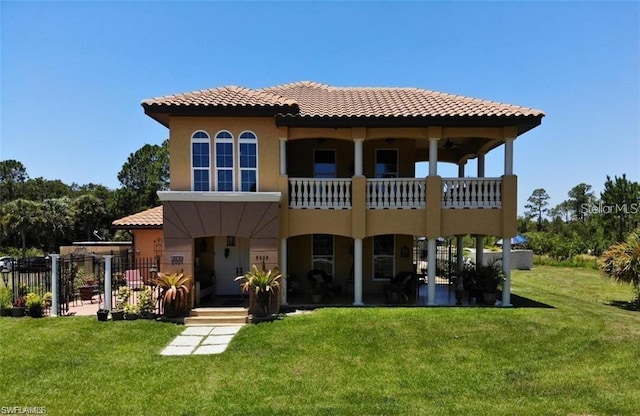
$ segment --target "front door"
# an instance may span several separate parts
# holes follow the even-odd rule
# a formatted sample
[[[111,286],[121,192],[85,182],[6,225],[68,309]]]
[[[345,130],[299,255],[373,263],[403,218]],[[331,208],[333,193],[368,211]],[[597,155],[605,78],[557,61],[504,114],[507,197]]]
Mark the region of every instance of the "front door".
[[[216,287],[216,295],[241,295],[240,282],[235,281],[236,277],[245,274],[249,269],[249,238],[216,236],[214,240],[215,250],[214,258],[215,263]]]

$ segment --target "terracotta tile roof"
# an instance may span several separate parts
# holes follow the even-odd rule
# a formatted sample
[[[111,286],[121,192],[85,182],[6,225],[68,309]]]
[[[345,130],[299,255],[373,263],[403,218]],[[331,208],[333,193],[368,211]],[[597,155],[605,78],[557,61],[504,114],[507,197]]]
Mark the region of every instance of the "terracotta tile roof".
[[[163,222],[163,206],[158,206],[153,208],[140,212],[131,215],[114,221],[111,223],[113,228],[127,229],[132,228],[162,228]]]
[[[415,88],[349,87],[337,87],[309,81],[302,81],[254,90],[236,86],[228,86],[143,100],[143,106],[192,106],[215,107],[292,107],[285,113],[293,116],[312,117],[372,117],[471,116],[536,116],[543,115],[542,111],[514,105]]]
[[[525,107],[414,88],[347,87],[336,87],[308,81],[304,81],[265,88],[257,91],[274,94],[295,100],[300,109],[299,116],[306,117],[422,117],[455,116],[535,116],[544,115],[541,111]]]
[[[236,86],[225,86],[216,88],[159,97],[144,100],[142,104],[148,106],[211,106],[234,107],[248,107],[255,106],[272,107],[291,106],[297,104],[292,100],[273,93],[245,88]]]

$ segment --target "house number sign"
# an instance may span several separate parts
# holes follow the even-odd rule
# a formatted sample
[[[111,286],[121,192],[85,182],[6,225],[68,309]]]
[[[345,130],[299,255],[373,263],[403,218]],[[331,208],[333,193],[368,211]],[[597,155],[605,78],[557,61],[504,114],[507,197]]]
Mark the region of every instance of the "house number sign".
[[[182,265],[183,263],[183,256],[171,256],[171,264],[174,265]]]

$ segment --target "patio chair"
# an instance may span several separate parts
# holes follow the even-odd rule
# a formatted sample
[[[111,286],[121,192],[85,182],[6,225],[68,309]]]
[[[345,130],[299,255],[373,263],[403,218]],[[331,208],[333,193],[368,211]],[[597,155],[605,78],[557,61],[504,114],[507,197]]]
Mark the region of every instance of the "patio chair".
[[[383,290],[386,303],[403,303],[407,302],[410,296],[415,295],[415,290],[417,282],[417,275],[412,272],[400,272],[391,279],[389,283],[383,286]]]
[[[136,269],[132,270],[125,270],[125,278],[127,285],[131,290],[135,291],[139,291],[144,288],[144,284],[143,280],[141,276],[140,270]]]

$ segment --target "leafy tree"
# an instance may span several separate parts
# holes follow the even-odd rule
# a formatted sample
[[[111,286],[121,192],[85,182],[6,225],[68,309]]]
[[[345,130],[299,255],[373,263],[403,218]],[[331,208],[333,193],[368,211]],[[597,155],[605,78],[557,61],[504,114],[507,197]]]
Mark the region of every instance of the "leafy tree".
[[[57,251],[59,246],[63,243],[70,243],[73,237],[73,217],[71,200],[67,197],[43,200],[42,206],[41,241],[46,241],[45,247],[48,252]]]
[[[606,233],[613,237],[615,241],[622,242],[626,234],[640,225],[640,183],[627,180],[625,173],[620,178],[615,176],[613,180],[608,176],[601,194],[601,203],[598,208],[605,228]]]
[[[16,160],[5,160],[0,162],[0,201],[11,201],[18,198],[18,187],[28,179],[26,168],[22,163]]]
[[[168,189],[169,179],[169,163],[168,138],[160,145],[154,145],[146,144],[135,152],[130,155],[118,175],[118,178],[124,188],[132,191],[136,198],[128,205],[135,207],[133,211],[129,213],[157,206],[160,202],[155,192]]]
[[[40,226],[41,222],[41,205],[35,202],[23,199],[17,199],[4,205],[2,216],[2,221],[3,225],[9,232],[13,232],[19,234],[21,238],[22,253],[24,258],[26,254],[27,244],[27,236]]]
[[[618,282],[632,284],[635,290],[637,307],[640,307],[640,227],[634,231],[630,233],[625,242],[621,243],[617,243],[610,247],[603,255],[600,261],[600,269],[606,276]]]
[[[543,227],[543,217],[548,211],[547,207],[549,203],[547,202],[550,198],[546,191],[542,187],[534,190],[532,194],[528,199],[528,204],[524,205],[527,210],[524,214],[532,218],[537,218],[537,231],[542,231]]]
[[[593,205],[595,198],[594,192],[591,190],[592,186],[581,182],[580,184],[574,187],[568,192],[569,200],[566,201],[571,208],[575,219],[579,221],[583,221],[588,211],[589,206]]]
[[[42,201],[55,198],[70,197],[72,193],[71,188],[60,180],[48,180],[41,177],[29,179],[22,184],[22,190],[21,194],[24,199],[35,201]]]
[[[571,218],[572,210],[572,205],[571,201],[566,200],[559,204],[555,207],[549,210],[549,214],[553,219],[558,218],[565,222],[569,222]]]
[[[86,235],[87,242],[91,240],[91,236],[94,230],[102,227],[107,220],[106,215],[105,203],[97,197],[91,194],[86,194],[76,198],[73,202],[73,210],[75,218],[75,223],[77,235]]]

